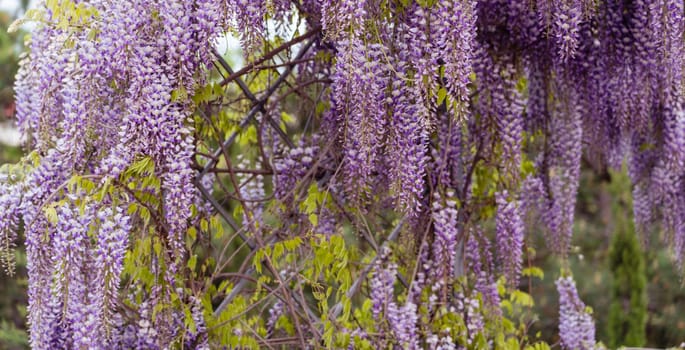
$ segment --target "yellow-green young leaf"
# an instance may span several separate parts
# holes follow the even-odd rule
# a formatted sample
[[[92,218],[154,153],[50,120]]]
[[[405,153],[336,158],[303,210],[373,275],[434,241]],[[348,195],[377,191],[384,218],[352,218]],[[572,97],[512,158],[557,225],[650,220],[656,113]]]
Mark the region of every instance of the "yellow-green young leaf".
[[[283,243],[288,251],[292,251],[298,248],[302,243],[302,239],[300,237],[296,237],[294,238],[289,240],[283,241]]]
[[[54,206],[49,206],[44,209],[44,210],[46,218],[48,222],[54,225],[58,222],[58,218],[56,210]]]
[[[500,296],[504,296],[506,293],[506,281],[504,277],[500,277],[497,281],[497,289],[498,293]]]
[[[512,302],[518,305],[528,307],[532,307],[534,304],[533,298],[528,294],[522,291],[518,290],[514,290],[512,293],[510,298]]]
[[[315,112],[317,116],[319,116],[323,114],[329,107],[327,103],[321,102],[320,102],[316,105],[316,109]]]
[[[655,149],[656,147],[654,143],[644,142],[646,143],[641,144],[639,148],[641,152],[642,152]]]
[[[195,270],[197,262],[197,255],[195,254],[193,254],[188,261],[187,265],[190,270],[193,271]]]
[[[281,113],[281,118],[284,123],[289,124],[293,123],[293,122],[297,119],[285,111]]]
[[[521,347],[517,338],[512,337],[508,339],[506,343],[506,349],[511,350],[520,350],[521,348]]]
[[[154,173],[154,164],[153,160],[149,157],[142,157],[129,166],[125,173],[127,175],[143,176],[145,173],[150,174]]]
[[[273,250],[272,257],[274,260],[278,260],[282,255],[284,251],[284,245],[280,242],[275,244]]]
[[[537,267],[527,267],[529,268],[524,268],[522,271],[522,275],[525,276],[536,277],[540,279],[544,279],[544,274],[543,270]]]
[[[348,298],[344,298],[342,301],[343,308],[343,312],[340,319],[344,321],[346,321],[350,318],[352,307],[351,300]]]
[[[235,217],[241,217],[244,211],[243,210],[242,206],[239,205],[234,207],[236,208],[233,211],[234,218]]]
[[[173,90],[171,94],[171,101],[175,102],[178,101],[184,101],[188,99],[188,95],[186,89],[182,86],[184,85],[180,85],[178,88]]]
[[[301,205],[301,210],[308,214],[314,213],[317,208],[320,196],[320,192],[316,183],[312,183],[309,188],[305,199]]]
[[[447,96],[447,90],[444,88],[440,88],[437,92],[437,104],[440,105],[444,102]]]
[[[82,177],[78,183],[81,189],[85,190],[86,192],[90,192],[94,190],[95,188],[95,183],[94,183],[88,179],[83,178]]]
[[[262,250],[258,250],[255,254],[254,258],[253,259],[253,265],[256,271],[260,274],[262,273],[262,266],[261,262],[264,256],[264,251]]]
[[[191,226],[192,227],[189,227],[187,231],[188,235],[191,239],[191,240],[195,241],[197,238],[197,232],[196,228]]]
[[[223,230],[223,225],[222,227],[221,221],[217,215],[215,215],[210,218],[210,226],[214,232],[221,231]]]
[[[102,186],[98,192],[94,195],[94,199],[98,202],[102,202],[109,191],[111,187],[111,180],[107,179]]]
[[[91,41],[94,41],[97,37],[100,32],[100,30],[96,28],[92,29],[88,32],[87,39]]]
[[[127,210],[127,214],[131,215],[135,214],[138,210],[138,205],[135,203],[130,203]]]
[[[38,20],[42,19],[45,14],[44,11],[37,9],[29,9],[26,13],[24,17],[30,20]]]
[[[162,248],[162,244],[157,240],[155,240],[154,244],[153,242],[153,247],[154,251],[157,256],[161,256]]]
[[[256,129],[253,125],[249,125],[246,129],[241,132],[238,137],[238,144],[241,146],[247,146],[251,143],[253,143],[257,142],[258,138],[257,137],[257,133]]]
[[[535,164],[533,161],[526,159],[521,162],[521,173],[525,176],[535,174],[536,170]]]
[[[488,341],[486,338],[483,334],[479,332],[471,343],[474,345],[474,349],[486,349],[491,347],[488,345]]]
[[[513,311],[513,307],[510,301],[508,300],[501,300],[500,305],[500,306],[502,309],[507,311],[507,313],[511,314]]]
[[[310,222],[313,226],[317,226],[318,224],[318,216],[316,214],[312,213],[311,215],[310,213],[308,217]]]
[[[220,283],[218,288],[217,291],[219,293],[227,293],[229,292],[228,288],[230,287],[230,282],[229,280],[225,280]]]
[[[185,325],[186,329],[190,330],[191,334],[196,332],[196,325],[192,316],[192,314],[190,309],[186,304],[184,307],[185,323]]]
[[[550,346],[546,343],[542,342],[539,342],[531,345],[527,345],[525,349],[528,350],[550,350]]]

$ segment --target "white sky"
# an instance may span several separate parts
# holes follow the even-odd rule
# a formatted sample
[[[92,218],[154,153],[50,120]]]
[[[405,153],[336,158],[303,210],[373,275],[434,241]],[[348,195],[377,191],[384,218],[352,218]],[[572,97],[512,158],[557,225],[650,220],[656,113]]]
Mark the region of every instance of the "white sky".
[[[12,14],[16,11],[19,6],[19,1],[17,0],[0,0],[0,10],[8,12]],[[35,0],[31,0],[30,3],[35,3]]]

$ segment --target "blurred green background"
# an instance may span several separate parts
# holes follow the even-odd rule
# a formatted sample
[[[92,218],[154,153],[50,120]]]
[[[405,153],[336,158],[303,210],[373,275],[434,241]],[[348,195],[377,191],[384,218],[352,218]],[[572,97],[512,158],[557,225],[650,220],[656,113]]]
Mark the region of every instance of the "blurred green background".
[[[624,173],[600,174],[584,169],[578,199],[573,252],[569,258],[581,297],[594,310],[598,339],[608,344],[609,306],[612,300],[612,277],[609,266],[610,243],[617,228],[628,227],[632,216],[630,202],[630,184]],[[663,348],[678,345],[685,340],[685,291],[682,287],[682,277],[674,266],[667,249],[660,243],[659,232],[650,232],[651,244],[644,255],[647,290],[646,346]],[[524,281],[522,289],[531,291],[536,303],[537,320],[530,325],[530,335],[539,334],[548,341],[557,341],[558,299],[554,283],[559,274],[561,261],[544,247],[544,239],[539,233],[535,233],[528,239],[538,248],[531,264],[543,268],[545,275],[542,280],[534,279]],[[10,277],[0,271],[0,349],[28,349],[26,329],[26,261],[21,242],[17,242],[17,265],[16,276]],[[19,54],[22,50],[26,32],[7,34],[7,26],[28,7],[29,0],[14,1],[0,0],[0,79],[0,133],[13,134],[12,116],[4,112],[12,110],[13,100],[12,86]],[[0,143],[0,164],[17,161],[23,152],[14,138],[11,144]]]

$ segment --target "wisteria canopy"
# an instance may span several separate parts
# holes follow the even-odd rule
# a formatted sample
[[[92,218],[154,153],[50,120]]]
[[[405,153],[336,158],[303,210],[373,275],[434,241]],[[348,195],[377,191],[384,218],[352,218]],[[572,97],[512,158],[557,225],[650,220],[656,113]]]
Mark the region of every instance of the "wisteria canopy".
[[[678,267],[685,262],[685,215],[684,0],[44,0],[19,22],[34,22],[16,82],[17,121],[27,153],[21,163],[3,166],[0,176],[0,255],[8,273],[13,273],[15,243],[25,242],[28,268],[30,345],[35,349],[227,349],[232,348],[496,349],[598,349],[591,312],[580,299],[568,267],[556,274],[559,297],[559,343],[548,344],[529,336],[520,324],[532,297],[519,288],[520,276],[535,276],[537,269],[523,262],[533,251],[532,232],[543,233],[548,247],[564,259],[570,250],[581,164],[596,169],[627,167],[632,183],[635,223],[641,233],[657,228],[664,232]],[[221,52],[227,37],[240,38],[240,55]]]

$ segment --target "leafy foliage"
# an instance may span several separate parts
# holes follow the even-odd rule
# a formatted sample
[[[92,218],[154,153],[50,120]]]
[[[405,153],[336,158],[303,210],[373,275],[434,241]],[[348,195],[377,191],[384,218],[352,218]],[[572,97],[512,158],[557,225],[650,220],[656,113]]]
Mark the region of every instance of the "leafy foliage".
[[[608,326],[609,346],[613,347],[624,346],[640,347],[645,345],[646,340],[647,304],[647,288],[644,257],[631,220],[618,220],[615,234],[613,238],[609,254],[609,263],[613,277],[612,288],[612,300],[609,310]],[[613,215],[622,215],[630,202],[618,199],[618,203],[613,205]],[[612,191],[616,197],[620,199],[621,186],[613,185],[618,188]],[[615,183],[619,183],[620,177],[614,176]]]

